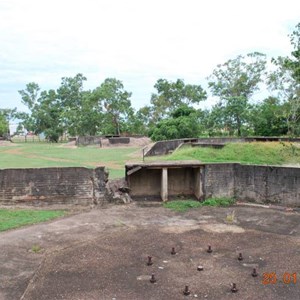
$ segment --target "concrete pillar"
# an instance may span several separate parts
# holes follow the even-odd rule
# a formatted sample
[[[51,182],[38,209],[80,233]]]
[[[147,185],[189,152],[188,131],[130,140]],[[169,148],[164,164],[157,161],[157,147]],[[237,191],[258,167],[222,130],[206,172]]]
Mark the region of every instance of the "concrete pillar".
[[[202,199],[203,195],[202,182],[202,176],[203,168],[200,167],[195,169],[195,173],[196,173],[194,178],[195,178],[194,188],[195,192],[195,195],[198,200]]]
[[[168,199],[168,169],[166,168],[162,168],[161,185],[161,197],[162,201],[167,201]]]

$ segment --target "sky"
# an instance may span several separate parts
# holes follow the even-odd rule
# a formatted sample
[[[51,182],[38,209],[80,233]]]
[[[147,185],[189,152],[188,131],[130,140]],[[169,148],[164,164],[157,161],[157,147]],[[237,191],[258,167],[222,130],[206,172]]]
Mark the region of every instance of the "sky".
[[[92,90],[101,84],[105,78],[113,77],[122,81],[126,90],[132,92],[132,105],[137,109],[149,103],[151,94],[155,93],[154,84],[160,78],[171,80],[181,79],[190,84],[200,84],[206,89],[206,79],[217,65],[241,54],[257,51],[267,54],[269,59],[282,55],[289,55],[292,49],[288,36],[300,21],[300,0],[294,0],[250,0],[147,0],[0,0],[0,108],[12,108],[17,107],[19,111],[26,111],[18,91],[25,88],[28,82],[37,82],[42,90],[59,88],[62,77],[72,77],[81,72],[87,79],[84,88]],[[208,108],[214,101],[210,96],[205,104]]]

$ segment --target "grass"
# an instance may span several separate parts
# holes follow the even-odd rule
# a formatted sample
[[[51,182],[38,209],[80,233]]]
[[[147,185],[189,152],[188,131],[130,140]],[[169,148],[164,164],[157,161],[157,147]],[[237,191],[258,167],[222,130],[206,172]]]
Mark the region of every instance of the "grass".
[[[221,149],[193,147],[175,151],[173,154],[159,158],[166,160],[188,160],[195,159],[204,162],[239,162],[245,164],[256,164],[277,165],[297,163],[300,163],[300,148],[296,147],[289,143],[275,142],[255,142],[253,143],[234,143],[228,144],[223,148]]]
[[[166,202],[162,205],[166,208],[168,208],[175,211],[184,212],[190,209],[193,209],[205,206],[229,206],[234,204],[234,199],[230,198],[211,198],[201,202],[193,200],[178,200],[174,201]]]
[[[66,211],[59,210],[55,211],[37,210],[18,210],[4,209],[0,209],[0,232],[5,230],[17,228],[22,226],[27,225],[43,222],[56,218],[66,215]]]
[[[82,167],[93,168],[99,166],[106,166],[110,172],[110,178],[118,178],[124,176],[124,163],[134,157],[142,159],[137,147],[127,148],[110,148],[88,147],[69,148],[63,147],[63,144],[37,143],[20,143],[13,147],[0,147],[0,168],[26,168],[49,167]]]

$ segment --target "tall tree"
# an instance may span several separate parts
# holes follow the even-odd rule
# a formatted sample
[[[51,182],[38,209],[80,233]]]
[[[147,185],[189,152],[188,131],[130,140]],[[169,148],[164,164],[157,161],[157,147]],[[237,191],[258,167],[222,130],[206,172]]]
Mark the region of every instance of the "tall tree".
[[[107,78],[95,91],[101,104],[105,115],[104,116],[107,126],[103,128],[105,132],[103,133],[113,133],[112,130],[113,130],[115,134],[120,135],[122,129],[121,127],[123,123],[127,120],[129,116],[132,112],[131,101],[130,102],[131,93],[125,90],[122,82],[114,78]]]
[[[182,79],[178,79],[174,82],[163,79],[159,79],[154,86],[157,90],[158,93],[152,94],[151,98],[152,110],[152,118],[154,123],[162,119],[167,116],[182,105],[186,105],[197,104],[201,101],[206,99],[207,97],[206,91],[199,85],[185,84]]]
[[[269,75],[269,85],[273,90],[278,92],[277,96],[285,102],[285,105],[283,106],[287,122],[289,133],[292,135],[300,134],[300,23],[298,23],[295,29],[290,36],[290,41],[293,48],[292,52],[290,57],[285,57],[279,56],[277,59],[273,58],[272,61],[277,68],[276,70]]]
[[[265,55],[257,52],[253,52],[245,56],[239,55],[235,59],[231,59],[221,65],[218,65],[209,78],[209,86],[214,96],[218,96],[220,99],[219,106],[222,110],[225,118],[226,125],[235,130],[237,130],[237,135],[240,136],[242,132],[241,130],[243,125],[247,120],[247,112],[249,108],[249,101],[254,92],[259,89],[259,85],[262,81],[266,65],[266,59]]]
[[[0,109],[0,135],[1,137],[6,136],[9,134],[9,124],[6,113],[5,112],[3,109]]]

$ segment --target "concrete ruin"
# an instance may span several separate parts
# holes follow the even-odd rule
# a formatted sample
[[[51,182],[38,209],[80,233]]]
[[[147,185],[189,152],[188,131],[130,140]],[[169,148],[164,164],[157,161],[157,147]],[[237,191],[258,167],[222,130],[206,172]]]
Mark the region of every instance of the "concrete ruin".
[[[79,167],[59,168],[13,169],[0,170],[0,205],[47,205],[56,204],[79,205],[102,205],[108,203],[127,203],[133,200],[144,200],[159,199],[164,201],[176,198],[192,198],[200,200],[216,197],[224,197],[235,198],[242,201],[247,201],[265,204],[273,204],[292,207],[300,207],[300,168],[269,166],[245,165],[237,163],[202,163],[198,161],[165,161],[161,162],[137,163],[125,164],[126,180],[108,180],[108,175],[104,167],[100,167],[93,169]]]
[[[182,196],[192,197],[199,200],[215,197],[224,197],[235,198],[242,201],[247,201],[265,204],[272,204],[295,207],[300,207],[300,168],[268,166],[244,165],[237,163],[209,163],[205,164],[198,161],[168,161],[166,162],[160,162],[137,164],[126,164],[126,179],[130,192],[131,198],[140,200],[157,199],[166,200]]]

